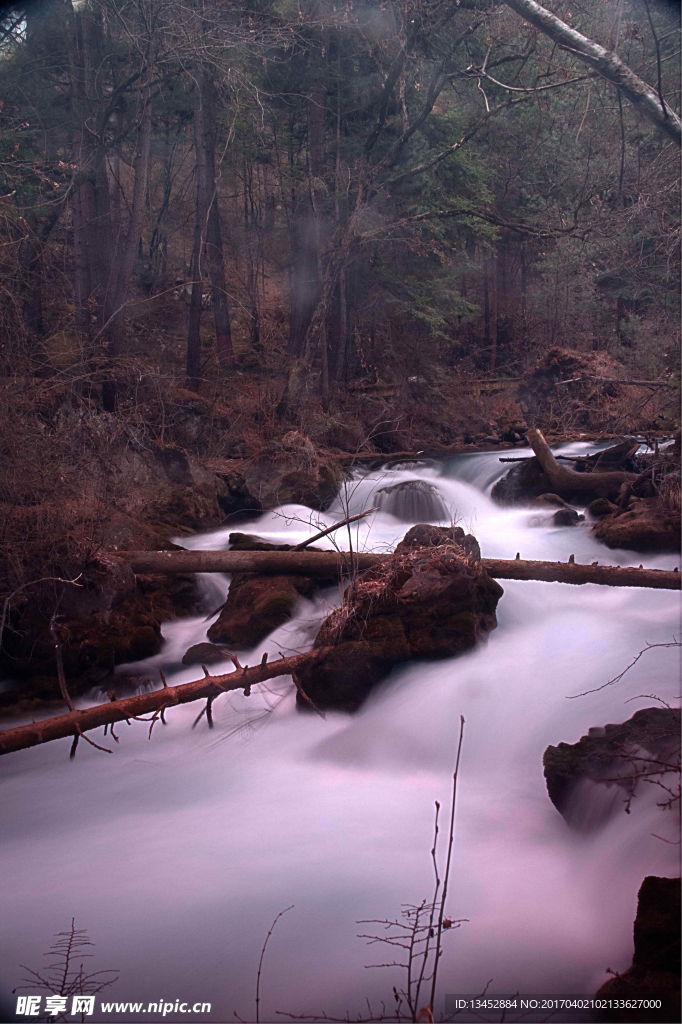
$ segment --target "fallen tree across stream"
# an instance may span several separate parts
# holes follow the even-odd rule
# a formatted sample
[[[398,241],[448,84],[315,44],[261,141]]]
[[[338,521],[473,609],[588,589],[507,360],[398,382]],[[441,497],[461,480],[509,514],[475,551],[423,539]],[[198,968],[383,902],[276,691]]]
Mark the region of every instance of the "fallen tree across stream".
[[[165,724],[163,716],[166,709],[205,698],[208,723],[212,727],[211,706],[213,700],[223,692],[242,688],[247,697],[252,686],[279,676],[292,675],[296,682],[296,673],[302,666],[328,654],[331,648],[321,647],[308,652],[268,663],[266,654],[259,665],[251,667],[241,666],[236,657],[230,655],[236,669],[231,673],[211,676],[204,667],[204,677],[193,682],[168,687],[162,674],[163,688],[83,709],[75,709],[67,714],[0,731],[0,754],[5,754],[61,738],[73,737],[71,753],[72,757],[81,738],[104,752],[113,752],[85,737],[84,732],[133,719],[150,722],[149,736],[158,720]],[[148,714],[153,717],[145,719],[139,717]]]
[[[545,474],[557,492],[577,495],[587,492],[596,492],[605,497],[614,497],[623,485],[631,483],[637,478],[637,474],[620,470],[601,471],[596,469],[591,472],[578,472],[559,464],[540,430],[532,427],[526,433],[526,437]]]
[[[325,551],[165,551],[117,552],[119,556],[129,561],[134,572],[139,574],[194,573],[253,573],[263,575],[300,575],[334,580],[342,570],[352,566],[362,571],[382,564],[391,558],[390,554]],[[480,565],[494,578],[559,582],[577,585],[591,583],[604,585],[679,590],[681,574],[677,571],[574,563],[573,559],[565,562],[481,558]]]

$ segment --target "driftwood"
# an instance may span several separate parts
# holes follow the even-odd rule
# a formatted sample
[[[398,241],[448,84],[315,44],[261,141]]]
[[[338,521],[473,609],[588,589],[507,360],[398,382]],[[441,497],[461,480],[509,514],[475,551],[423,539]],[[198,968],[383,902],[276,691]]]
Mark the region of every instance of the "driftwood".
[[[333,579],[340,573],[348,553],[332,551],[188,551],[116,552],[129,561],[135,573],[249,572],[264,575],[283,575],[290,574]],[[676,571],[580,564],[556,562],[481,558],[480,565],[494,578],[561,582],[579,585],[588,583],[673,590],[680,589],[680,573]],[[384,564],[391,558],[391,554],[359,553],[352,556],[360,572]]]
[[[327,655],[331,649],[326,647],[268,663],[266,654],[259,666],[244,667],[231,655],[236,671],[222,675],[211,676],[206,669],[204,678],[169,688],[162,675],[163,688],[120,700],[114,700],[92,707],[10,729],[0,731],[0,755],[61,738],[73,737],[72,757],[80,737],[105,752],[112,752],[89,739],[83,733],[98,728],[113,725],[120,721],[140,720],[140,716],[148,714],[153,717],[141,720],[150,723],[149,736],[157,721],[162,720],[166,710],[174,706],[202,699],[207,701],[207,716],[211,725],[210,705],[220,693],[241,688],[248,697],[251,686],[279,676],[294,674],[306,663]]]
[[[530,428],[525,435],[545,474],[556,491],[560,493],[578,494],[587,492],[602,491],[604,496],[619,490],[623,484],[633,483],[638,474],[617,470],[584,473],[571,470],[559,464],[541,432],[536,428]]]

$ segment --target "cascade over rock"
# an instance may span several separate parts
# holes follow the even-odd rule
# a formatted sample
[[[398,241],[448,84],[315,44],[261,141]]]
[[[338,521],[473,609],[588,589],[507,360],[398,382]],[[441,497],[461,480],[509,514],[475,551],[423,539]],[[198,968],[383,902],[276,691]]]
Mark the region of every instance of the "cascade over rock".
[[[401,482],[380,489],[376,492],[378,505],[380,509],[406,522],[430,522],[450,519],[450,512],[435,486],[425,481],[414,480]]]
[[[577,829],[585,830],[602,823],[616,806],[622,807],[635,792],[638,778],[658,778],[668,764],[671,772],[680,762],[680,709],[652,707],[642,709],[626,722],[593,728],[575,744],[562,743],[547,747],[543,756],[544,774],[550,799],[568,823]],[[590,783],[600,783],[609,790],[609,799],[604,799],[599,807],[589,806],[594,790]]]

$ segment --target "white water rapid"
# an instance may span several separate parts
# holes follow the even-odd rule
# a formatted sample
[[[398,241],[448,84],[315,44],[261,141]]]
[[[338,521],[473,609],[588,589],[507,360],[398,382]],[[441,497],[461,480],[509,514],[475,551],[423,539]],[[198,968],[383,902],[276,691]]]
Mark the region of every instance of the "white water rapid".
[[[448,914],[468,921],[445,935],[439,994],[454,993],[488,993],[594,993],[612,970],[624,971],[630,964],[637,891],[646,874],[679,875],[675,818],[657,807],[654,786],[636,798],[630,816],[617,809],[600,829],[572,832],[548,799],[541,764],[548,744],[574,743],[593,726],[624,721],[659,697],[677,706],[679,681],[676,649],[650,650],[620,682],[578,699],[567,699],[611,680],[645,645],[679,638],[679,594],[664,591],[505,581],[496,628],[486,646],[457,659],[405,665],[396,669],[356,716],[298,714],[289,680],[273,680],[265,694],[221,696],[214,705],[215,729],[191,725],[201,706],[174,708],[150,740],[144,723],[116,726],[120,741],[109,756],[81,742],[72,763],[67,739],[2,758],[2,997],[24,978],[20,963],[39,970],[54,933],[68,929],[72,916],[96,944],[86,970],[115,968],[120,978],[102,997],[119,1001],[211,1002],[212,1012],[191,1020],[254,1020],[256,973],[262,945],[275,914],[295,905],[277,924],[262,963],[260,1021],[283,1020],[277,1013],[367,1016],[366,996],[376,1011],[393,1005],[392,986],[403,987],[403,971],[364,967],[393,960],[396,950],[359,940],[359,919],[395,918],[403,905],[431,898],[434,800],[447,811],[460,714],[466,718]],[[187,547],[223,548],[235,528],[281,542],[299,541],[345,514],[378,504],[376,491],[410,479],[431,484],[453,519],[477,536],[484,556],[553,559],[673,568],[680,558],[609,550],[595,541],[586,522],[572,529],[533,524],[531,511],[500,509],[486,495],[506,468],[494,453],[383,469],[355,480],[324,515],[294,505],[264,514],[258,521],[183,540]],[[306,649],[338,592],[331,589],[301,603],[295,618],[240,660]],[[154,674],[162,666],[174,684],[197,678],[197,668],[179,665],[186,648],[205,639],[209,622],[196,618],[164,625],[165,650],[133,669]],[[411,525],[382,510],[353,528],[354,540],[365,550],[390,550]],[[202,577],[208,611],[225,599],[226,577]],[[153,1021],[161,1015],[100,1014],[87,1020]],[[339,546],[348,547],[345,527],[337,535]],[[172,1011],[166,1021],[190,1019]]]

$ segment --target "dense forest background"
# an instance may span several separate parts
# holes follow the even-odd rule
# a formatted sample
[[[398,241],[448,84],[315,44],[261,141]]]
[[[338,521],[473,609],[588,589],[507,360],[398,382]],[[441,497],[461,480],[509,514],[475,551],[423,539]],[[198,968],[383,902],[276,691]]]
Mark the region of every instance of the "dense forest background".
[[[661,0],[552,1],[539,20],[518,0],[246,0],[29,0],[4,5],[0,22],[0,415],[4,573],[8,595],[42,575],[62,575],[82,565],[72,552],[100,547],[114,513],[172,526],[200,527],[202,512],[172,511],[159,493],[131,506],[132,478],[151,457],[185,467],[174,482],[197,492],[199,472],[181,459],[203,459],[201,473],[219,473],[218,498],[223,513],[240,506],[230,460],[251,458],[294,431],[312,445],[341,452],[392,451],[468,442],[507,430],[529,413],[504,396],[503,383],[543,370],[604,378],[581,392],[555,389],[539,420],[546,429],[614,429],[666,427],[674,426],[677,404],[658,400],[665,391],[619,388],[608,380],[675,381],[679,365],[679,5]],[[485,405],[480,382],[501,381],[499,394]],[[597,56],[570,34],[584,35]],[[147,473],[148,493],[159,482]]]

